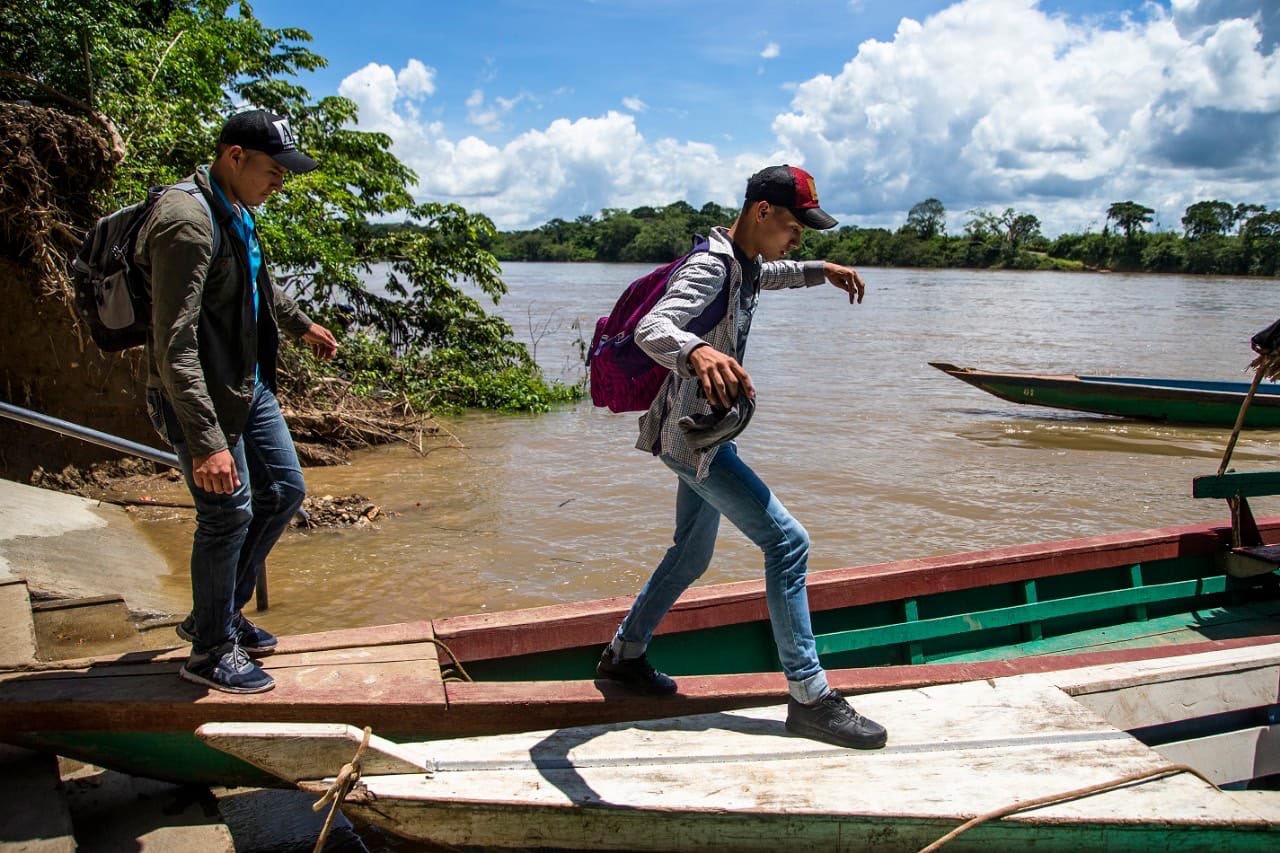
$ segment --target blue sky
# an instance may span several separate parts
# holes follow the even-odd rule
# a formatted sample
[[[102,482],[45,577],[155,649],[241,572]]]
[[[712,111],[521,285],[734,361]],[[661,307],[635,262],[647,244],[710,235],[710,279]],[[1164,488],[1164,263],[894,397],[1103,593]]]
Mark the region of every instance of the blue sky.
[[[419,173],[419,198],[456,202],[492,217],[501,229],[533,227],[549,219],[679,200],[738,204],[747,174],[774,161],[802,164],[815,174],[824,207],[848,224],[897,227],[912,204],[932,196],[945,203],[952,232],[963,228],[967,211],[1013,208],[1039,216],[1047,234],[1100,228],[1110,202],[1131,199],[1155,208],[1161,227],[1176,229],[1186,205],[1206,198],[1280,206],[1280,8],[1279,0],[806,0],[679,2],[664,0],[474,0],[468,3],[257,0],[251,7],[267,25],[305,28],[329,66],[301,80],[315,97],[341,93],[360,104],[360,128],[390,133],[396,154]]]

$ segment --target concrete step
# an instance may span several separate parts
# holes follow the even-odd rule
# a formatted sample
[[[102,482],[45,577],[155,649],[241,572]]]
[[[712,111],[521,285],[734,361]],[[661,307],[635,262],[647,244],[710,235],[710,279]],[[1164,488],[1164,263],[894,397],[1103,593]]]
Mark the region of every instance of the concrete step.
[[[57,660],[85,656],[89,654],[102,655],[120,653],[137,650],[139,646],[139,634],[133,618],[122,595],[103,595],[99,596],[44,601],[33,604],[31,610],[41,658],[45,660]]]
[[[35,662],[37,655],[37,646],[30,599],[26,582],[20,578],[0,578],[0,668],[17,667]]]

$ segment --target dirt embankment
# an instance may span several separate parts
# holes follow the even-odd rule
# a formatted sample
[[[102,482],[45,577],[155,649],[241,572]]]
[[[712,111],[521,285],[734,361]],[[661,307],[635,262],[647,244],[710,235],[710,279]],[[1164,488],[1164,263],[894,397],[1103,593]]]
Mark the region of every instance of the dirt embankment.
[[[67,272],[86,228],[99,214],[94,201],[109,185],[120,152],[99,124],[52,108],[0,101],[0,305],[0,401],[146,445],[163,449],[147,418],[142,397],[145,372],[142,349],[106,354],[98,350],[76,320]],[[312,375],[298,358],[287,358],[278,394],[304,465],[342,464],[352,449],[401,439],[415,446],[439,432],[428,420],[393,401],[375,401],[353,396],[341,378]],[[157,472],[157,466],[128,458],[116,451],[0,417],[0,477],[86,494],[120,477]]]

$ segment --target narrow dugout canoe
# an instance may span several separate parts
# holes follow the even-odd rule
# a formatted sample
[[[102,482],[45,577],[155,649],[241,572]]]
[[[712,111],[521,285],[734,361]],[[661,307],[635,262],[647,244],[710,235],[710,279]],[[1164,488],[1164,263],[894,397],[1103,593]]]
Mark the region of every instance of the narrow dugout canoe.
[[[280,638],[279,651],[263,660],[278,686],[266,694],[238,696],[203,690],[176,677],[185,648],[38,665],[0,673],[0,739],[143,776],[204,784],[262,784],[268,780],[259,769],[201,744],[192,732],[207,721],[342,722],[371,727],[392,740],[424,740],[727,710],[773,701],[787,689],[775,656],[762,581],[693,587],[674,607],[649,650],[654,664],[680,679],[676,697],[633,697],[606,683],[591,680],[597,656],[630,605],[627,597]],[[818,649],[835,685],[849,693],[947,683],[1103,662],[1152,658],[1269,642],[1280,634],[1280,585],[1274,571],[1243,579],[1226,575],[1220,565],[1231,549],[1230,528],[1200,524],[937,556],[814,573],[808,583]],[[1258,523],[1270,541],[1280,537],[1280,517]]]
[[[966,850],[1274,850],[1280,842],[1280,749],[1280,644],[1184,657],[884,692],[857,697],[859,710],[889,726],[888,747],[870,753],[840,749],[787,734],[784,704],[667,719],[399,745],[373,736],[362,756],[360,780],[341,804],[346,815],[411,839],[448,846],[639,850],[921,850],[977,815],[1023,806],[1007,816],[979,824],[949,840],[946,850]],[[360,729],[341,725],[210,723],[198,730],[202,739],[318,796],[328,790],[363,738]]]
[[[1046,374],[990,371],[938,362],[929,362],[937,369],[999,398],[1016,403],[1177,424],[1233,427],[1251,383],[1158,378],[1083,376],[1074,374]],[[1280,429],[1280,383],[1260,383],[1246,415],[1244,428]]]

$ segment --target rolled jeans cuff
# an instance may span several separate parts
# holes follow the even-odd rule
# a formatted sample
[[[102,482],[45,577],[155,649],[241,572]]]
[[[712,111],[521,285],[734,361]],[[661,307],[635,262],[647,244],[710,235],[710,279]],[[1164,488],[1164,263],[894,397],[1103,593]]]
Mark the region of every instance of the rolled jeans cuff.
[[[615,659],[621,660],[637,658],[646,653],[647,647],[647,642],[639,641],[630,641],[624,640],[619,636],[615,635],[613,640],[611,646]]]
[[[825,671],[821,671],[801,681],[788,681],[788,689],[791,697],[803,704],[813,704],[823,697],[830,689]]]

